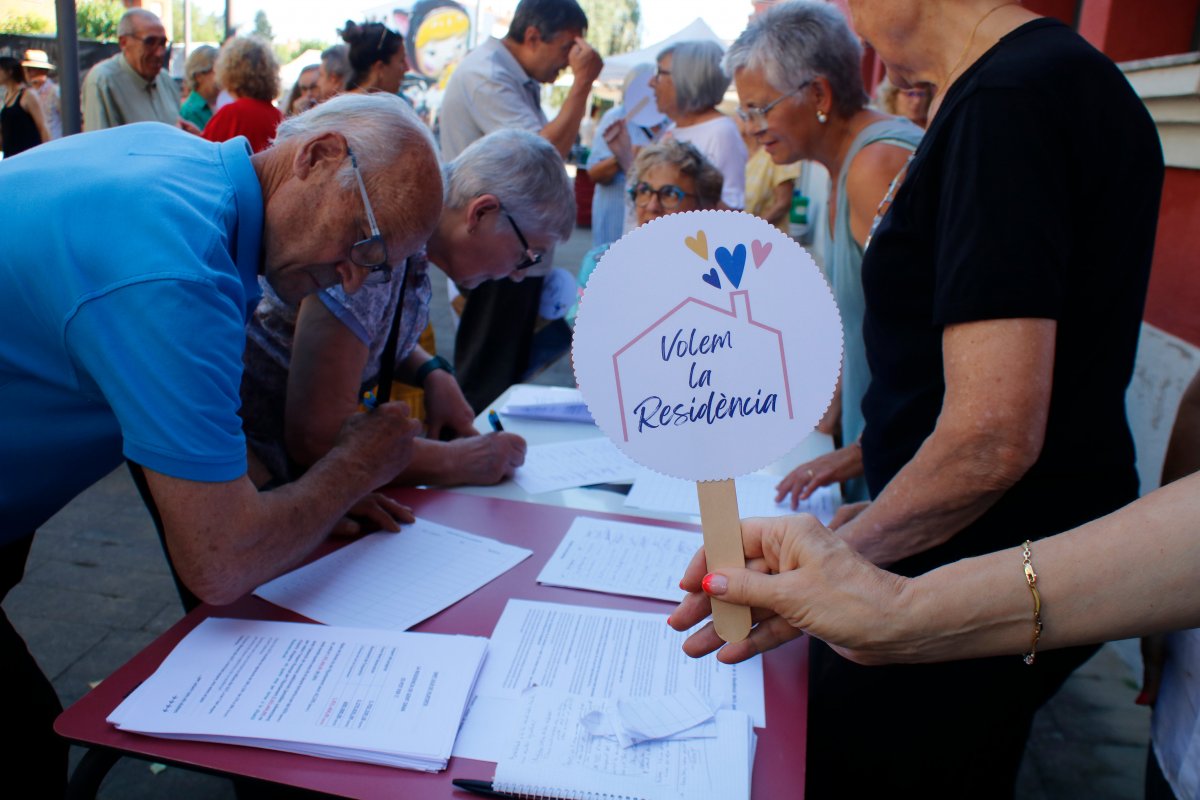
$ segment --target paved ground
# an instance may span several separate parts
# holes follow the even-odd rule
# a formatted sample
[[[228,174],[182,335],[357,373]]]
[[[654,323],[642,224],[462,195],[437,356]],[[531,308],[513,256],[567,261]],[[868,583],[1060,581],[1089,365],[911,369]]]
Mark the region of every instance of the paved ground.
[[[3,606],[54,683],[64,704],[72,703],[183,615],[155,534],[124,467],[84,493],[43,527],[35,541],[24,582],[11,592]],[[1085,798],[1092,800],[1129,800],[1140,797],[1148,733],[1148,711],[1132,703],[1138,689],[1129,668],[1112,646],[1106,646],[1066,684],[1061,693],[1038,715],[1020,779],[1018,797],[1038,800]],[[228,780],[126,758],[110,775],[99,796],[111,800],[170,797],[174,800],[222,800],[235,797]],[[452,340],[443,283],[436,284],[434,313],[443,354]],[[583,230],[559,253],[559,264],[575,266],[588,244],[589,231]],[[565,384],[572,381],[565,360],[543,374],[542,382]]]

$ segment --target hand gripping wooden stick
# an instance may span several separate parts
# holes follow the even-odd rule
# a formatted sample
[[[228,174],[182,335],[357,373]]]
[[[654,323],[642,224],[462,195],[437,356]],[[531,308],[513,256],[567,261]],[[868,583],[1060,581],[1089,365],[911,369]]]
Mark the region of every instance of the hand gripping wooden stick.
[[[696,484],[698,493],[705,550],[708,570],[729,567],[745,567],[745,561],[734,479],[714,481],[701,481]],[[748,637],[751,626],[751,612],[748,607],[736,605],[712,598],[712,616],[716,633],[725,642],[736,642]]]

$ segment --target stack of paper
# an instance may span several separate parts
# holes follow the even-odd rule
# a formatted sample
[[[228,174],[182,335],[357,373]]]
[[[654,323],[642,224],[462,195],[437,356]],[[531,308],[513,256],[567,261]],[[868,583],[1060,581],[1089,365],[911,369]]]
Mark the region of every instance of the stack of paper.
[[[638,465],[618,449],[616,445],[605,436],[530,446],[527,451],[524,464],[515,470],[513,478],[525,492],[534,494],[605,483],[630,482],[639,471]]]
[[[797,509],[793,510],[789,498],[780,503],[774,502],[779,477],[758,473],[753,473],[735,478],[739,517],[743,518],[779,516],[801,513],[811,514],[827,526],[840,504],[840,488],[836,484],[819,488],[806,500],[800,502]],[[652,511],[700,516],[700,511],[695,482],[671,477],[643,468],[638,474],[625,501],[626,507]]]
[[[650,800],[692,800],[703,797],[728,799],[749,798],[755,737],[748,714],[731,710],[707,711],[708,726],[699,733],[693,728],[626,745],[616,738],[589,732],[588,720],[601,713],[605,703],[597,699],[539,689],[528,693],[518,720],[518,735],[505,756],[498,762],[492,788],[521,796],[548,797],[587,797]],[[652,723],[670,722],[670,717]]]
[[[592,424],[593,420],[580,391],[574,388],[538,386],[516,386],[501,411],[506,415],[541,420],[572,422]]]
[[[359,630],[295,623],[210,618],[201,623],[178,644],[157,671],[112,712],[107,721],[123,730],[160,737],[228,743],[428,771],[445,769],[464,711],[486,654],[487,640],[477,637]]]
[[[398,533],[381,533],[368,536],[263,585],[254,592],[262,598],[314,620],[335,625],[404,631],[460,600],[529,557],[532,551],[420,519]]]

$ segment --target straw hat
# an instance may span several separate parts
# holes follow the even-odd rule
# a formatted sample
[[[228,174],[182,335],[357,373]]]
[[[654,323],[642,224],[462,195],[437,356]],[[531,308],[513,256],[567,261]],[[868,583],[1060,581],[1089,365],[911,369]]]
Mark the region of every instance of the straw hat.
[[[55,70],[54,65],[50,63],[47,53],[43,50],[33,49],[25,50],[25,59],[22,63],[22,67],[29,68],[35,68],[49,70]]]

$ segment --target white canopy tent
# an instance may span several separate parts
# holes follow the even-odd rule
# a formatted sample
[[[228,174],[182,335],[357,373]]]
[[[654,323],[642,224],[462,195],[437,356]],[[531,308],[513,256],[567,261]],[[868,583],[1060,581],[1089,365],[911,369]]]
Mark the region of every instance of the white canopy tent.
[[[280,68],[281,92],[281,98],[286,98],[305,67],[312,65],[319,65],[322,50],[308,49]]]
[[[682,41],[705,40],[714,41],[725,50],[727,44],[719,38],[702,18],[696,18],[693,22],[670,36],[658,42],[632,52],[610,56],[606,59],[598,80],[607,84],[620,84],[628,70],[640,63],[655,63],[659,52],[671,45]]]

